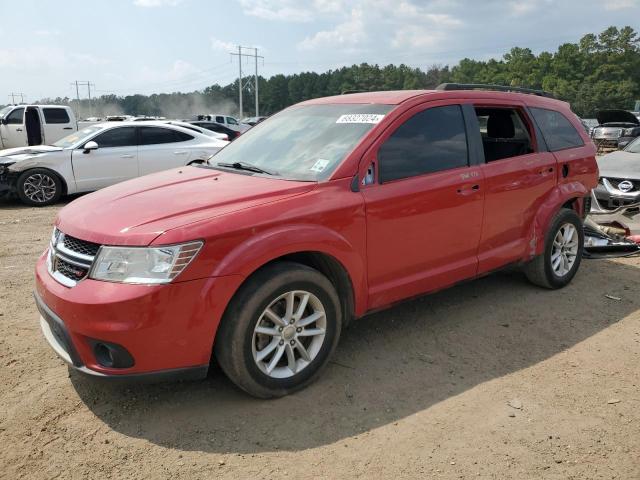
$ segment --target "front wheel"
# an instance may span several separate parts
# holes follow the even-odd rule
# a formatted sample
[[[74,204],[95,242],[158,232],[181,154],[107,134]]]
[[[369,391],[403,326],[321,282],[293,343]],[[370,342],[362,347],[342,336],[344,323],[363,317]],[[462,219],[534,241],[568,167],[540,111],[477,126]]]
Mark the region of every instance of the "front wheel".
[[[226,375],[238,386],[250,394],[262,398],[280,397],[293,392],[306,386],[314,380],[328,361],[338,342],[342,323],[340,303],[337,292],[329,280],[319,272],[306,266],[291,262],[282,262],[267,267],[252,276],[243,286],[230,303],[220,325],[216,338],[214,352],[217,360]]]
[[[17,193],[21,201],[30,206],[45,206],[50,205],[58,201],[62,194],[62,183],[59,177],[54,173],[46,169],[36,168],[24,172],[18,178],[16,183]]]
[[[530,281],[536,285],[551,289],[556,289],[564,287],[573,279],[580,265],[583,251],[584,237],[582,221],[574,210],[563,208],[556,215],[551,223],[545,239],[544,252],[526,265],[524,271]]]

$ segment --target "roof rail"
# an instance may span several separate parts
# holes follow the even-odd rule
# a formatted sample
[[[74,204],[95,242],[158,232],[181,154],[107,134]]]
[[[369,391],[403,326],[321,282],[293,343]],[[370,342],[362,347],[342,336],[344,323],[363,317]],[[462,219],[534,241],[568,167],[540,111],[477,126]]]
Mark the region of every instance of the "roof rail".
[[[346,95],[358,93],[365,93],[368,91],[364,90],[345,90],[341,92],[341,95]]]
[[[509,92],[514,92],[530,94],[551,98],[556,98],[552,93],[541,90],[532,89],[520,87],[488,84],[472,84],[450,83],[442,83],[436,87],[436,90],[444,91],[457,90],[491,90]]]

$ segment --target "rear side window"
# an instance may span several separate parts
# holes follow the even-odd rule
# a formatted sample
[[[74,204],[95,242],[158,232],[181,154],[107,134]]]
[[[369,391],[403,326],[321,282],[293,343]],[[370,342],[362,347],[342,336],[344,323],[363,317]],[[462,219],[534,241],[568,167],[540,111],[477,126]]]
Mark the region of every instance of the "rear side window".
[[[62,108],[43,108],[43,112],[46,124],[65,124],[70,122],[70,119],[66,110]]]
[[[6,117],[6,123],[9,124],[19,124],[19,125],[23,124],[24,110],[24,108],[18,108],[14,110]]]
[[[225,123],[224,121],[224,117],[222,116],[216,116],[215,119],[216,122],[221,123]]]
[[[551,110],[539,108],[529,108],[542,133],[550,151],[557,151],[565,149],[584,146],[584,142],[578,132],[567,118],[562,113]]]
[[[141,127],[141,136],[140,145],[151,145],[173,143],[187,141],[194,138],[188,134],[164,128],[150,127]]]
[[[94,138],[94,140],[100,148],[115,147],[125,147],[134,146],[137,144],[135,132],[135,127],[117,127],[106,131]]]
[[[468,153],[466,133],[461,107],[457,105],[440,107],[431,108],[416,114],[399,127],[385,142],[380,148],[378,154],[379,169],[381,182],[385,182],[430,173],[468,166]]]

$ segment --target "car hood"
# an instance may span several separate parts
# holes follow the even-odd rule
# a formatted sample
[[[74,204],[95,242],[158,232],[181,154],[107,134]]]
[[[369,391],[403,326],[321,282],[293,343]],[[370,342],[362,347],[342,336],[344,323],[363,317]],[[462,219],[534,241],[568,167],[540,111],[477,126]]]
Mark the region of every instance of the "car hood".
[[[640,124],[640,122],[637,117],[630,112],[625,110],[611,109],[613,110],[602,110],[597,113],[596,117],[600,125],[603,125],[609,123],[629,123],[637,125]]]
[[[64,233],[85,240],[101,244],[116,245],[147,245],[164,232],[192,223],[216,217],[240,210],[302,194],[315,188],[316,184],[312,182],[300,182],[275,179],[198,167],[182,167],[130,180],[79,198],[60,211],[56,224]]]
[[[597,159],[600,175],[602,177],[617,178],[640,179],[640,154],[621,151],[616,151],[603,156]]]
[[[5,160],[9,160],[16,161],[16,157],[20,157],[17,159],[21,159],[47,153],[62,151],[64,149],[58,147],[43,145],[37,146],[12,148],[0,150],[0,162]],[[9,157],[11,158],[4,158]]]

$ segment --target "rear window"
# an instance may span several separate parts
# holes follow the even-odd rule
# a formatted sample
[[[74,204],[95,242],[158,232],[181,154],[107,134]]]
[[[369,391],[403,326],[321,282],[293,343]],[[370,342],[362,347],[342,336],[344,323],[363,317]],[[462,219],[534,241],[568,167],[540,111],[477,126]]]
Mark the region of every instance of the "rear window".
[[[43,108],[43,113],[45,120],[46,124],[65,124],[71,122],[66,109],[60,108]]]
[[[578,132],[571,123],[562,113],[551,110],[539,108],[529,108],[542,133],[550,151],[556,151],[583,146],[584,142]]]

